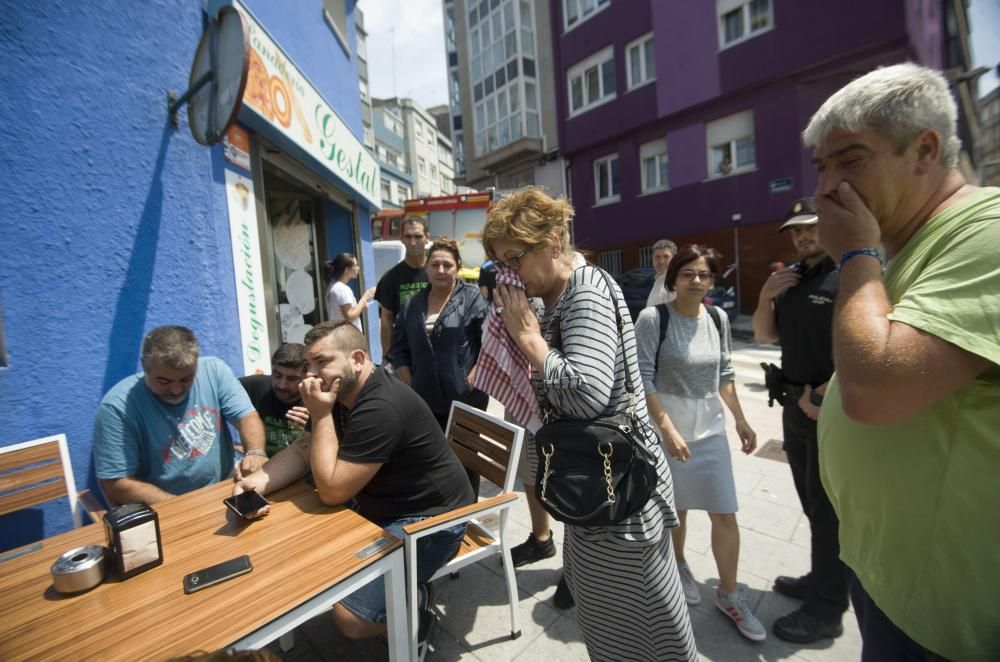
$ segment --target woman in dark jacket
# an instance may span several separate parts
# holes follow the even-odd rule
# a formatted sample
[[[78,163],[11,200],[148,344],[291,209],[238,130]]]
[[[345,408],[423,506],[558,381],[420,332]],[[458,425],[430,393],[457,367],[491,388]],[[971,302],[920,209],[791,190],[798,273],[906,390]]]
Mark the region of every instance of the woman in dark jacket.
[[[434,242],[428,251],[426,270],[430,286],[411,298],[403,308],[395,326],[389,356],[398,376],[412,387],[427,402],[442,428],[446,426],[452,402],[456,400],[484,410],[489,399],[486,394],[470,386],[471,372],[478,359],[481,344],[482,328],[489,306],[477,287],[458,280],[457,275],[461,262],[457,244],[453,240],[442,238]]]

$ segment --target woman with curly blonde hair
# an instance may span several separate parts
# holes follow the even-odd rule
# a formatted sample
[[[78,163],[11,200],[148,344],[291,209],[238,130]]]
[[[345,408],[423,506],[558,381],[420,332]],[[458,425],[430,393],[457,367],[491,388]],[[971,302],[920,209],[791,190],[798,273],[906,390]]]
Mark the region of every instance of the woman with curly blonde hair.
[[[631,317],[618,286],[590,264],[574,268],[569,232],[573,209],[567,201],[551,197],[538,188],[523,188],[495,203],[483,231],[483,246],[501,267],[517,271],[525,290],[498,284],[494,299],[507,332],[530,363],[534,396],[558,417],[588,420],[624,411],[628,404],[626,370],[635,386],[641,437],[655,458],[660,480],[652,497],[639,512],[619,524],[603,527],[566,526],[564,573],[577,605],[577,614],[590,657],[595,660],[694,660],[698,657],[672,549],[669,528],[678,526],[670,475],[662,449],[649,421],[642,390]],[[539,320],[526,298],[540,297],[546,309]],[[614,289],[624,328],[619,335],[610,287]],[[534,451],[527,454],[534,464]]]

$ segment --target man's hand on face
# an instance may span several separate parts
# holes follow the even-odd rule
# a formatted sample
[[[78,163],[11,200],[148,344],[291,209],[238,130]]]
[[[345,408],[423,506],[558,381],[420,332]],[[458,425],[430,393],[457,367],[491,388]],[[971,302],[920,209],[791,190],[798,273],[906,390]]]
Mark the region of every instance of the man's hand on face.
[[[310,417],[319,418],[329,413],[336,402],[341,382],[341,378],[334,378],[330,384],[328,389],[324,391],[324,384],[321,378],[313,377],[306,377],[300,382],[299,387],[303,402],[308,410]]]
[[[881,232],[877,220],[850,184],[845,181],[839,184],[834,195],[817,193],[815,198],[819,221],[820,244],[837,262],[845,251],[863,248],[878,248],[881,242]]]
[[[309,411],[306,406],[296,405],[289,409],[286,413],[286,420],[298,429],[300,430],[304,430],[309,419]]]

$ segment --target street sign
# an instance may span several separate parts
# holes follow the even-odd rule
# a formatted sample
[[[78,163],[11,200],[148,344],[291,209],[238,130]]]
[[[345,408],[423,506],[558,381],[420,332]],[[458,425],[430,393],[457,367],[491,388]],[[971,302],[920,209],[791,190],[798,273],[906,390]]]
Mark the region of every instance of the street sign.
[[[792,190],[793,184],[793,178],[789,177],[781,178],[769,180],[769,189],[771,194],[789,191]]]

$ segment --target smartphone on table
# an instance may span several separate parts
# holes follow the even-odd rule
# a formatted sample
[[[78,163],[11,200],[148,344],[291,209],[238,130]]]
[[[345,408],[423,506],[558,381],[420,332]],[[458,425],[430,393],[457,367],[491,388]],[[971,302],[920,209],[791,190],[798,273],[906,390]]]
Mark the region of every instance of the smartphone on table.
[[[240,517],[248,517],[270,503],[265,498],[255,491],[247,491],[223,500],[224,504]]]
[[[244,555],[187,575],[183,579],[184,592],[189,594],[208,587],[248,573],[253,569],[252,564],[248,555]]]

